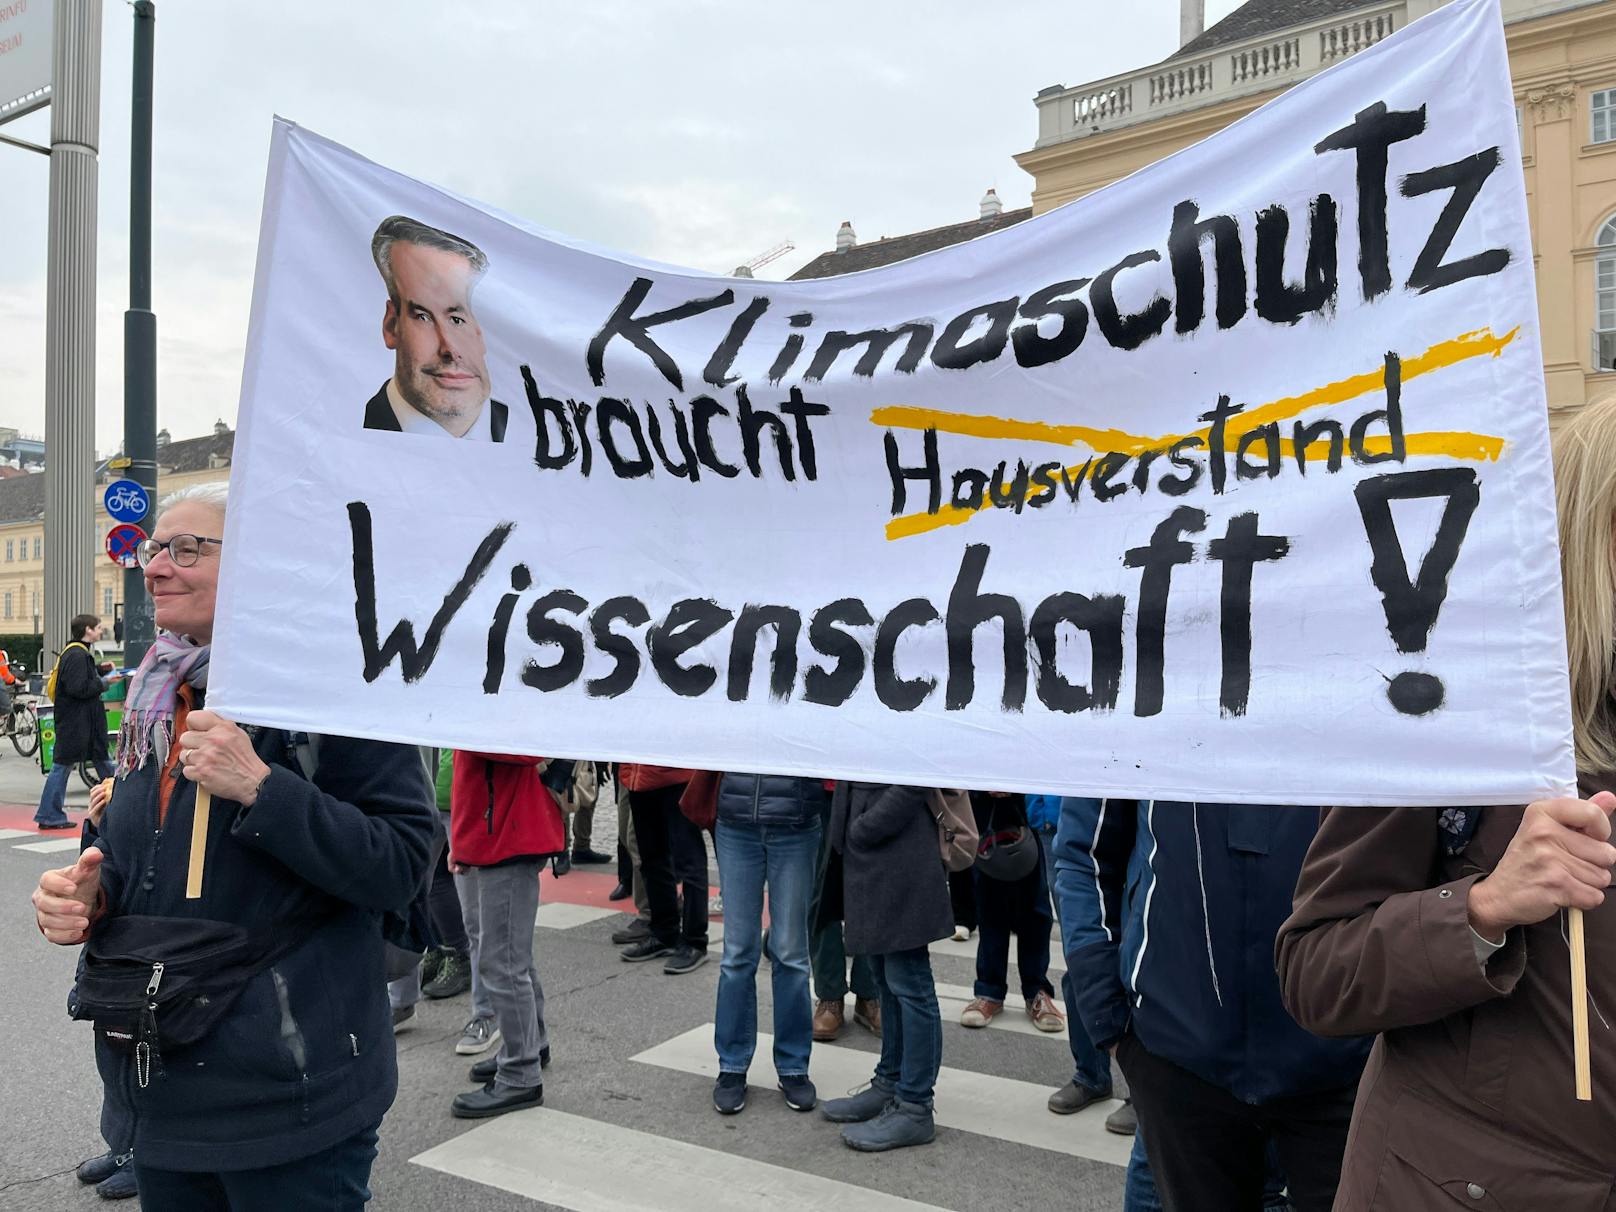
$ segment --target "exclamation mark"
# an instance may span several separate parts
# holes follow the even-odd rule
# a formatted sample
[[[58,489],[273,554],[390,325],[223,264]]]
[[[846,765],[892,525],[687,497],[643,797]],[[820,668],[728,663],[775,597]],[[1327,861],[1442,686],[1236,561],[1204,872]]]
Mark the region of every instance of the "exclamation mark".
[[[1372,552],[1371,577],[1382,597],[1388,629],[1397,651],[1408,654],[1424,652],[1448,592],[1450,576],[1480,497],[1476,473],[1470,468],[1450,467],[1380,475],[1358,483],[1354,490]],[[1434,540],[1415,577],[1411,578],[1390,508],[1390,501],[1446,498]],[[1444,702],[1445,690],[1440,678],[1428,673],[1404,671],[1388,679],[1387,697],[1398,712],[1419,716],[1436,710]]]

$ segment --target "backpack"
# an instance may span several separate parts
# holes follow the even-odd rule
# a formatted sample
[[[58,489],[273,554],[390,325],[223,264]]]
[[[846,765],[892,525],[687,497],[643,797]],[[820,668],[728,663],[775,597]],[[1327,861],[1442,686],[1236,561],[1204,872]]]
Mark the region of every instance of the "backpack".
[[[980,838],[969,796],[965,791],[953,789],[929,789],[929,808],[937,824],[941,857],[948,872],[966,871],[974,863]]]
[[[46,696],[52,703],[56,703],[60,667],[62,658],[68,650],[74,647],[80,647],[89,653],[89,648],[80,641],[72,641],[63,648],[58,654],[57,660],[48,676],[45,688]]]

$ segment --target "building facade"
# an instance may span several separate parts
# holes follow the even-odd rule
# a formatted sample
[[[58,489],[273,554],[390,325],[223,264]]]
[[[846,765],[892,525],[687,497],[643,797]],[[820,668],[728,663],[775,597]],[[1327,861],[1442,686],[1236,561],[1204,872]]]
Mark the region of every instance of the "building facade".
[[[1523,159],[1534,245],[1548,399],[1553,420],[1616,387],[1616,0],[1501,0],[1522,137]],[[1035,215],[1083,196],[1218,131],[1294,84],[1379,41],[1446,0],[1250,0],[1223,20],[1193,37],[1164,62],[1075,87],[1053,86],[1037,94],[1038,136],[1035,146],[1014,158],[1035,180],[1031,206]]]
[[[44,599],[44,476],[37,472],[0,479],[0,633],[41,633],[49,605]],[[168,442],[166,432],[158,436],[158,497],[194,483],[228,480],[235,433],[221,422],[209,436]],[[104,555],[106,535],[114,524],[101,504],[105,486],[121,474],[102,465],[96,471],[94,530],[84,538],[97,551],[93,601],[63,605],[61,622],[80,612],[98,613],[111,627],[123,604],[123,571]]]

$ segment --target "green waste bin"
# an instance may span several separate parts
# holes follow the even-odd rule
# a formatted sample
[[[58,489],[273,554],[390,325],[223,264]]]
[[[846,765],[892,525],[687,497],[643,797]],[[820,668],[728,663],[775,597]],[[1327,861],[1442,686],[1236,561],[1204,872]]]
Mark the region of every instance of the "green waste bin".
[[[41,711],[39,717],[40,753],[41,773],[48,774],[52,767],[55,738],[53,710]],[[109,704],[106,710],[109,730],[108,749],[109,756],[115,756],[117,734],[121,725],[123,709]]]

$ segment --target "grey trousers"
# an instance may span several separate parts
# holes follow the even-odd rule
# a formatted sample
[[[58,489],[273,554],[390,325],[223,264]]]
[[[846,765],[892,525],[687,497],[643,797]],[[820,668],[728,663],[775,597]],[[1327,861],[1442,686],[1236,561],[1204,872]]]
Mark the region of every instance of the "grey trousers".
[[[650,919],[649,901],[645,881],[641,875],[639,851],[629,807],[627,791],[617,785],[616,790],[618,821],[618,834],[629,853],[633,876],[632,897],[637,917],[647,923]]]
[[[542,1084],[540,1050],[549,1044],[544,1019],[544,994],[533,960],[541,863],[522,861],[494,867],[470,867],[455,877],[464,913],[477,985],[473,992],[473,1017],[493,1017],[503,1035],[498,1057],[497,1082],[508,1087],[531,1088]]]

